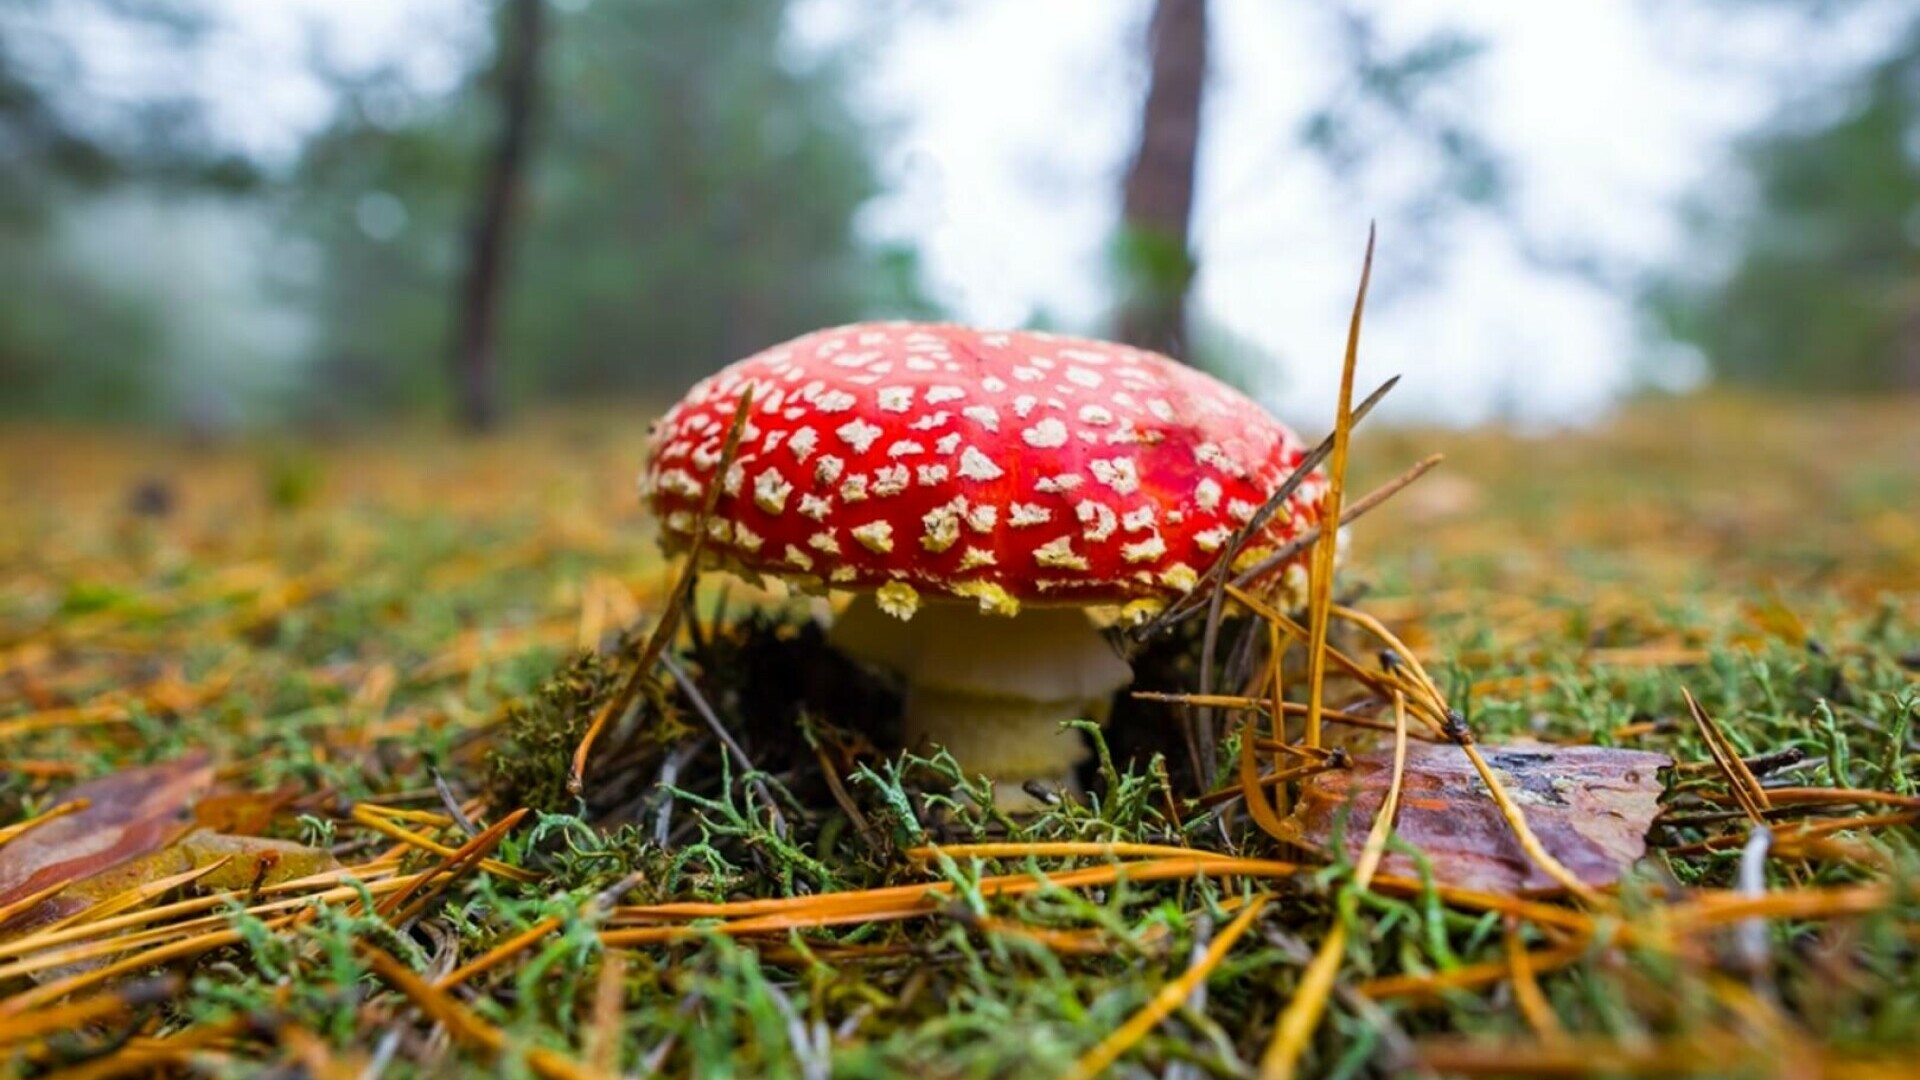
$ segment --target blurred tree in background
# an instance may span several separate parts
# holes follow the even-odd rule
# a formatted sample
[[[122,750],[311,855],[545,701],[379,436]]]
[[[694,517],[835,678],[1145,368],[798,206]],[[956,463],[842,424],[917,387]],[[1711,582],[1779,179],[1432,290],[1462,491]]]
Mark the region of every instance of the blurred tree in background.
[[[546,0],[510,0],[503,6],[497,34],[495,80],[498,84],[499,127],[469,228],[466,263],[455,308],[455,330],[452,363],[459,422],[472,431],[485,431],[498,423],[503,408],[498,343],[502,298],[508,272],[509,247],[530,150],[532,123],[545,49]]]
[[[1135,153],[1123,184],[1119,245],[1122,274],[1118,335],[1122,341],[1179,357],[1188,355],[1187,295],[1196,268],[1189,244],[1204,88],[1207,72],[1207,0],[1157,0],[1146,37],[1149,73]]]
[[[503,292],[497,348],[511,394],[564,400],[608,393],[668,392],[772,341],[817,327],[871,315],[927,315],[912,252],[863,243],[855,227],[858,211],[880,188],[870,151],[873,135],[850,111],[842,88],[844,56],[795,57],[783,45],[785,6],[780,0],[656,0],[563,7],[549,12],[532,151]],[[313,284],[321,312],[319,380],[364,406],[387,408],[443,401],[442,366],[418,360],[449,355],[454,286],[471,251],[463,240],[500,118],[497,95],[461,90],[423,102],[383,77],[348,91],[337,119],[306,151],[295,181],[295,220],[320,254]]]
[[[862,216],[883,187],[876,160],[889,132],[861,109],[859,66],[896,23],[960,16],[938,0],[838,8],[852,28],[827,45],[796,31],[800,0],[447,0],[432,42],[449,56],[446,78],[423,79],[400,58],[372,68],[341,66],[316,33],[307,62],[322,104],[301,118],[250,107],[256,80],[234,76],[239,0],[0,0],[0,416],[231,421],[448,409],[480,427],[511,402],[670,394],[724,363],[791,334],[860,317],[931,317],[914,249],[873,240]],[[1905,30],[1854,53],[1739,148],[1735,197],[1718,187],[1696,209],[1698,255],[1644,292],[1660,332],[1698,347],[1722,377],[1764,385],[1859,390],[1920,382],[1920,21],[1895,0],[1774,0],[1760,7],[1829,21],[1873,7],[1899,15]],[[1384,278],[1415,289],[1475,214],[1529,247],[1506,155],[1484,132],[1472,84],[1485,42],[1443,18],[1395,24],[1368,2],[1341,2],[1288,15],[1327,62],[1273,141],[1274,169],[1310,159],[1352,204],[1375,211],[1390,242]],[[1227,263],[1194,243],[1192,224],[1208,140],[1209,40],[1231,16],[1206,0],[1140,0],[1134,58],[1143,89],[1112,237],[1111,332],[1249,384],[1272,376],[1272,357],[1187,303],[1193,281]],[[235,113],[279,132],[280,149],[240,152]]]
[[[1737,148],[1735,192],[1714,191],[1689,209],[1698,260],[1655,278],[1646,294],[1649,309],[1661,332],[1702,349],[1714,373],[1724,380],[1767,388],[1849,393],[1891,388],[1920,390],[1920,18],[1913,18],[1876,59],[1829,85],[1801,95]]]
[[[1447,232],[1462,213],[1479,210],[1504,219],[1510,210],[1508,164],[1456,93],[1486,46],[1480,39],[1445,23],[1408,41],[1388,41],[1377,15],[1350,4],[1337,4],[1302,13],[1302,31],[1328,43],[1341,76],[1324,96],[1308,103],[1305,119],[1290,140],[1293,153],[1310,157],[1380,214],[1395,239],[1392,258],[1401,281],[1416,284],[1429,275],[1447,246]],[[1113,242],[1117,303],[1113,333],[1122,340],[1178,357],[1244,388],[1259,381],[1252,373],[1272,366],[1264,350],[1189,308],[1188,295],[1205,255],[1191,246],[1191,226],[1203,132],[1209,67],[1208,0],[1155,0],[1141,43],[1147,77],[1133,154],[1122,183],[1121,216]],[[1384,164],[1395,153],[1419,162],[1419,181],[1409,190],[1369,185],[1406,164],[1406,158]],[[1517,236],[1522,229],[1510,218],[1504,223]]]

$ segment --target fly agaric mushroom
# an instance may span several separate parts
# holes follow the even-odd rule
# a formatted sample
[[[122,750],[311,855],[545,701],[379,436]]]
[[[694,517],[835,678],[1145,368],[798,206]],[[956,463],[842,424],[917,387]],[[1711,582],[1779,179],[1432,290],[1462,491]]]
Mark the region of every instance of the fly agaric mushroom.
[[[860,594],[834,626],[834,644],[861,659],[894,669],[907,680],[904,725],[908,743],[941,743],[967,771],[991,776],[1004,806],[1030,778],[1065,779],[1086,750],[1066,718],[1104,719],[1109,700],[1132,676],[1083,609],[1117,607],[1123,620],[1141,620],[1195,587],[1232,537],[1305,457],[1301,441],[1248,398],[1202,373],[1155,353],[1111,343],[1032,332],[988,332],[953,325],[885,323],[822,330],[767,349],[700,382],[654,428],[643,486],[670,554],[689,546],[709,485],[721,484],[703,550],[712,563],[750,577],[772,574],[806,591],[845,590]],[[1326,481],[1315,474],[1242,549],[1235,567],[1248,566],[1318,522]],[[716,477],[730,423],[746,391],[754,394],[738,451],[724,475]],[[1283,580],[1298,595],[1305,572],[1296,564]]]

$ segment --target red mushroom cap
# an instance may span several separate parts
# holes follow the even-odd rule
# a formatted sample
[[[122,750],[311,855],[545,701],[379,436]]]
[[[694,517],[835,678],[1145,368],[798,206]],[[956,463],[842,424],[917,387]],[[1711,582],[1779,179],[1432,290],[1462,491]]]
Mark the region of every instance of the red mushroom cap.
[[[1294,470],[1306,452],[1300,440],[1251,400],[1209,376],[1156,353],[1101,341],[1034,332],[991,332],[949,324],[860,324],[819,331],[767,349],[700,382],[660,420],[653,433],[643,490],[662,523],[662,544],[673,552],[689,541],[741,395],[750,385],[755,395],[742,440],[708,527],[709,547],[721,564],[792,580],[803,586],[875,591],[883,608],[909,615],[921,596],[977,599],[985,609],[1011,615],[1021,602],[1091,604],[1162,600],[1191,590],[1234,532]],[[1239,556],[1243,566],[1318,522],[1325,481],[1311,477]]]

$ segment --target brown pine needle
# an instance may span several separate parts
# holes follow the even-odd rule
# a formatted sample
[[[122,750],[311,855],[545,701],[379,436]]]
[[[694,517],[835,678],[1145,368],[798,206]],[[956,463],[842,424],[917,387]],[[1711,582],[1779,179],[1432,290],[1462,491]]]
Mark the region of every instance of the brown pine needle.
[[[123,975],[159,966],[239,942],[243,938],[237,930],[217,931],[154,947],[107,965],[39,985],[0,1002],[0,1019],[7,1020],[80,991],[108,982]],[[269,928],[285,925],[290,917],[266,923]]]
[[[0,927],[4,927],[9,922],[63,891],[70,885],[71,881],[59,881],[5,905],[0,905]]]
[[[726,475],[738,451],[754,395],[753,386],[750,382],[740,397],[710,483],[685,556],[685,562],[655,626],[623,684],[594,717],[572,756],[567,784],[569,792],[577,797],[584,789],[584,778],[590,751],[604,730],[632,705],[646,679],[673,639],[680,614],[699,574],[700,557],[707,537],[706,523],[713,514],[724,485],[718,480]]]
[[[1170,845],[1115,842],[1056,841],[1052,842],[998,842],[928,845],[905,849],[901,853],[909,862],[926,863],[941,856],[989,858],[993,859],[1083,857],[1112,859],[1135,858],[1180,857],[1231,859],[1231,855]]]
[[[355,822],[402,842],[444,858],[452,858],[458,850],[403,827],[363,805],[355,805],[350,816]],[[491,859],[482,859],[478,865],[490,873],[522,882],[534,882],[541,879],[538,874]]]
[[[1782,787],[1778,788],[1763,788],[1768,804],[1768,813],[1791,807],[1873,804],[1909,807],[1920,807],[1920,796],[1865,789],[1806,787]],[[1718,801],[1719,796],[1709,795],[1710,801]]]
[[[1296,753],[1287,741],[1283,661],[1287,640],[1281,628],[1267,621],[1268,657],[1269,714],[1271,729],[1271,747],[1264,747],[1271,751],[1271,766],[1275,771],[1285,770],[1288,756],[1310,756],[1321,752],[1320,747],[1303,747]],[[1283,789],[1277,793],[1277,809],[1283,812],[1287,811],[1288,793]],[[1257,721],[1249,724],[1248,735],[1258,746],[1262,741],[1257,736]]]
[[[170,1000],[178,994],[182,985],[179,977],[167,976],[133,984],[90,997],[56,1006],[28,1016],[13,1019],[0,1029],[0,1047],[19,1044],[52,1032],[77,1029],[102,1020],[120,1016],[142,1005]]]
[[[559,916],[549,916],[538,921],[519,933],[501,941],[486,952],[443,976],[433,984],[440,990],[450,990],[487,971],[491,970],[560,928],[565,920]]]
[[[228,903],[251,899],[239,891],[226,891],[93,921],[54,932],[42,927],[28,935],[0,943],[0,960],[19,956],[75,941],[79,941],[150,923],[163,923],[178,916],[216,909]],[[309,890],[316,884],[340,880],[358,870],[369,891],[378,895],[403,885],[409,878],[376,880],[366,866],[333,871],[304,880],[260,889],[263,896],[302,890],[289,887],[297,885]],[[251,915],[298,907],[310,900],[321,902],[356,899],[360,892],[350,885],[281,901],[260,902],[246,908]],[[224,916],[213,916],[206,919],[171,923],[149,933],[191,932],[200,925],[219,925]],[[59,890],[49,888],[47,896]]]
[[[403,889],[384,899],[376,909],[377,914],[397,926],[405,926],[429,904],[467,873],[474,869],[530,811],[526,808],[520,808],[472,838],[460,847],[443,857],[441,863]]]
[[[1103,1073],[1192,995],[1193,991],[1204,982],[1263,910],[1272,897],[1268,894],[1259,894],[1214,938],[1201,957],[1178,978],[1167,984],[1138,1012],[1079,1059],[1065,1075],[1069,1080],[1091,1080]]]
[[[543,918],[524,930],[501,941],[484,953],[443,976],[434,983],[437,989],[450,990],[499,965],[528,948],[564,925],[565,918],[557,915]],[[584,911],[597,916],[612,908],[618,897],[630,889],[643,878],[637,871],[612,887],[597,894],[584,905]]]
[[[1514,1078],[1643,1077],[1660,1080],[1734,1075],[1823,1077],[1827,1080],[1905,1080],[1913,1075],[1911,1053],[1855,1056],[1796,1047],[1790,1060],[1782,1061],[1777,1046],[1757,1045],[1741,1031],[1707,1031],[1657,1040],[1621,1041],[1584,1037],[1557,1044],[1504,1042],[1462,1037],[1448,1037],[1424,1041],[1419,1048],[1419,1064],[1446,1076],[1481,1076]]]
[[[0,984],[17,977],[106,957],[221,928],[230,921],[223,915],[212,915],[115,937],[104,937],[114,929],[137,924],[160,909],[150,909],[46,934],[35,934],[0,945],[0,954],[22,958],[0,967]],[[269,922],[276,926],[319,903],[356,903],[363,894],[357,886],[344,886],[321,893],[247,907],[248,913],[257,917],[278,912],[292,912]],[[230,892],[189,902],[204,907],[216,907],[245,898],[241,893]],[[377,896],[405,885],[407,877],[366,885],[366,891]],[[50,946],[70,941],[85,942],[89,937],[105,939],[55,949]],[[5,1011],[7,1003],[0,1003],[0,1013]]]
[[[1703,738],[1715,763],[1725,776],[1732,795],[1752,822],[1759,825],[1766,825],[1766,812],[1771,806],[1769,795],[1715,722],[1688,689],[1683,687],[1682,692],[1685,703]]]
[[[1449,970],[1427,974],[1386,976],[1362,982],[1354,988],[1368,998],[1381,999],[1404,997],[1438,997],[1449,991],[1472,990],[1511,978],[1514,963],[1510,958],[1460,966]],[[1531,951],[1524,962],[1529,970],[1537,974],[1554,971],[1574,963],[1589,953],[1590,946],[1583,941]]]
[[[1339,539],[1339,527],[1352,424],[1352,395],[1362,321],[1374,255],[1375,229],[1370,226],[1361,279],[1352,313],[1342,373],[1333,449],[1328,465],[1328,487],[1321,509],[1320,519],[1336,526],[1323,531],[1313,550],[1309,608],[1310,612],[1308,709],[1304,732],[1305,745],[1318,747],[1321,743],[1321,720],[1327,659],[1328,611],[1332,603],[1333,582]]]
[[[621,1042],[621,1025],[625,1004],[626,954],[616,950],[605,952],[596,986],[593,1002],[592,1024],[587,1035],[586,1056],[593,1070],[603,1076],[616,1076],[618,1071]]]
[[[1273,1036],[1261,1060],[1258,1076],[1262,1080],[1290,1080],[1295,1074],[1299,1058],[1317,1026],[1333,987],[1347,941],[1346,923],[1337,920],[1304,972],[1293,998],[1282,1014]]]
[[[102,920],[148,902],[172,890],[187,885],[220,869],[232,861],[233,856],[228,854],[205,865],[139,885],[40,928],[42,932],[55,932],[69,927]]]
[[[357,946],[376,974],[415,1004],[429,1018],[444,1025],[455,1040],[497,1056],[508,1048],[507,1035],[451,997],[426,982],[422,977],[380,948],[363,940]],[[603,1075],[566,1056],[542,1047],[526,1047],[522,1051],[524,1061],[535,1073],[553,1080],[588,1080]]]
[[[88,808],[89,799],[77,799],[57,804],[38,816],[0,829],[0,846],[7,844],[21,835],[39,826]]]
[[[162,1039],[136,1038],[113,1053],[66,1068],[43,1074],[42,1080],[103,1080],[137,1074],[150,1076],[159,1072],[159,1067],[167,1062],[178,1061],[245,1031],[253,1018],[243,1015],[218,1022],[197,1025]],[[276,1010],[284,1005],[289,987],[279,987],[271,999]]]
[[[124,705],[110,704],[55,709],[0,721],[0,741],[42,730],[127,722],[132,719],[132,713]]]
[[[451,816],[439,812],[387,806],[370,803],[361,803],[358,807],[368,813],[392,821],[403,821],[434,826],[447,829],[455,824]]]
[[[1867,914],[1881,910],[1894,901],[1895,891],[1888,886],[1875,884],[1821,888],[1806,888],[1755,895],[1724,891],[1703,896],[1689,904],[1677,905],[1667,911],[1668,925],[1672,933],[1685,934],[1709,930],[1750,919],[1822,919]]]
[[[1257,782],[1264,788],[1289,783],[1343,767],[1341,763],[1329,760],[1312,762],[1291,768],[1261,774]],[[1245,789],[1239,782],[1229,786],[1217,789],[1195,799],[1192,804],[1199,808],[1210,808],[1244,796]],[[1256,749],[1266,749],[1270,744],[1270,740],[1255,740]]]
[[[1286,758],[1300,759],[1313,764],[1324,764],[1335,763],[1344,755],[1344,751],[1319,748],[1310,748],[1299,744],[1284,742],[1271,738],[1256,738],[1255,743],[1258,748],[1272,752],[1276,755],[1273,762],[1277,765],[1283,763]],[[1394,727],[1390,724],[1385,724],[1386,731],[1391,732]]]
[[[1462,744],[1462,748],[1498,805],[1521,847],[1531,859],[1566,890],[1591,908],[1604,910],[1612,906],[1610,902],[1576,876],[1545,848],[1527,822],[1524,812],[1511,796],[1487,762],[1476,744],[1470,741]]]
[[[1354,873],[1354,886],[1362,892],[1369,888],[1383,859],[1396,817],[1404,779],[1407,748],[1407,712],[1405,698],[1397,693],[1394,698],[1395,714],[1395,734],[1394,755],[1390,781],[1381,806],[1371,827],[1368,838]]]
[[[612,920],[617,924],[721,918],[737,920],[711,927],[648,926],[643,935],[621,929],[601,935],[611,947],[673,940],[676,935],[711,932],[738,934],[858,921],[865,912],[905,913],[894,918],[929,912],[952,900],[956,887],[949,881],[839,893],[727,903],[677,903],[616,909]],[[1299,864],[1274,860],[1187,854],[1180,857],[1090,867],[1041,877],[1033,874],[1011,874],[979,879],[972,889],[984,898],[1018,896],[1045,888],[1077,889],[1106,887],[1123,880],[1141,883],[1204,876],[1214,878],[1243,877],[1261,879],[1290,877],[1308,868]]]
[[[1334,924],[1302,976],[1300,986],[1282,1014],[1260,1064],[1260,1080],[1288,1080],[1296,1074],[1298,1062],[1321,1019],[1330,996],[1346,946],[1348,918],[1345,910],[1336,913]],[[1383,858],[1397,812],[1405,773],[1407,717],[1405,697],[1394,695],[1396,726],[1395,753],[1390,782],[1356,866],[1349,896],[1369,888]]]
[[[1259,770],[1257,714],[1249,714],[1242,726],[1238,769],[1241,792],[1250,815],[1258,827],[1274,838],[1284,840],[1286,836],[1284,822],[1276,805],[1270,801]],[[1274,687],[1273,699],[1277,701],[1281,696],[1280,656],[1277,650],[1270,650],[1268,676]],[[1283,721],[1275,718],[1275,739],[1284,738]]]
[[[1387,699],[1397,690],[1405,690],[1404,685],[1387,673],[1366,667],[1337,648],[1327,644],[1322,651],[1331,662]],[[1309,639],[1308,631],[1285,613],[1238,587],[1229,585],[1227,590],[1233,598],[1258,616],[1275,624],[1303,642]],[[1437,707],[1423,689],[1409,698],[1409,704],[1419,718],[1437,733],[1443,730],[1446,718],[1444,703]],[[1323,720],[1329,713],[1323,706]],[[1334,613],[1344,610],[1336,607]]]
[[[673,943],[709,935],[742,936],[781,934],[796,930],[816,929],[853,924],[862,925],[901,921],[938,914],[946,900],[925,899],[917,901],[896,901],[884,906],[866,906],[810,912],[770,914],[709,926],[655,926],[608,930],[599,934],[603,946],[610,949]]]
[[[1348,506],[1341,512],[1341,526],[1350,525],[1416,481],[1444,461],[1444,454],[1434,453],[1411,466],[1397,477],[1381,485]],[[1243,588],[1250,588],[1264,576],[1287,563],[1301,551],[1317,543],[1325,526],[1316,524],[1234,577],[1231,584]]]
[[[1520,933],[1520,920],[1509,915],[1504,921],[1504,941],[1507,957],[1507,964],[1516,1003],[1536,1034],[1545,1043],[1554,1044],[1566,1041],[1566,1033],[1537,980],[1532,955],[1525,946]]]
[[[1907,825],[1920,821],[1920,811],[1906,810],[1880,814],[1822,819],[1810,819],[1774,827],[1774,846],[1776,850],[1800,841],[1827,837],[1834,833],[1858,830],[1869,830]],[[1725,835],[1663,849],[1670,856],[1737,850],[1747,841],[1744,835]]]
[[[1239,695],[1213,694],[1206,695],[1156,691],[1130,691],[1133,698],[1195,706],[1257,711],[1269,715],[1274,703],[1270,700]],[[1322,708],[1323,722],[1334,722],[1391,732],[1392,724],[1378,719],[1332,708]],[[1284,702],[1281,706],[1286,715],[1304,715],[1308,705],[1298,702]],[[1286,753],[1300,755],[1313,753],[1317,749],[1295,744],[1287,744]],[[1416,733],[1415,738],[1431,738],[1426,735]]]
[[[1358,625],[1387,645],[1412,673],[1416,690],[1415,701],[1423,698],[1444,717],[1448,704],[1445,697],[1419,660],[1416,653],[1372,615],[1343,605],[1332,605],[1331,614]]]

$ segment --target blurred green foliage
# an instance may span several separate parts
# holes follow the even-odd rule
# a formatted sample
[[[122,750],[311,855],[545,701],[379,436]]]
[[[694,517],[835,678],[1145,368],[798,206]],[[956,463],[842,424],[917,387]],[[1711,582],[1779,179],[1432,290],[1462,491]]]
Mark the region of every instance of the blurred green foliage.
[[[493,83],[500,0],[475,0],[447,9],[446,39],[458,41],[456,70],[432,89],[396,66],[356,71],[332,62],[316,37],[310,68],[330,102],[324,123],[277,156],[244,157],[209,112],[228,84],[198,79],[233,41],[216,0],[0,0],[0,417],[225,420],[291,416],[322,420],[435,407],[446,402],[458,287],[499,110]],[[513,221],[499,348],[511,397],[520,401],[668,394],[724,363],[796,332],[863,317],[931,317],[914,249],[865,234],[862,211],[882,190],[874,159],[890,131],[847,93],[862,60],[906,17],[948,18],[944,8],[857,7],[840,45],[797,44],[787,0],[549,0],[530,166]],[[1682,264],[1650,280],[1642,297],[1659,335],[1697,347],[1723,380],[1850,393],[1920,383],[1920,49],[1920,22],[1883,0],[1775,0],[1761,9],[1803,12],[1811,22],[1881,8],[1905,28],[1814,84],[1746,141],[1691,211],[1695,242]],[[1481,214],[1521,234],[1507,157],[1485,134],[1468,86],[1486,42],[1442,23],[1409,40],[1388,33],[1375,12],[1342,6],[1302,16],[1303,30],[1324,40],[1339,76],[1282,142],[1382,217],[1390,281],[1416,285],[1437,268],[1463,214]],[[1207,261],[1172,238],[1119,229],[1108,270],[1115,297],[1177,298]],[[1195,313],[1189,360],[1219,373],[1273,369],[1271,358],[1221,332]],[[156,64],[169,78],[101,78],[100,52]]]
[[[493,129],[491,2],[473,4],[465,72],[444,90],[426,90],[392,67],[354,73],[319,58],[312,65],[336,103],[330,119],[287,161],[249,165],[221,152],[201,103],[188,96],[89,96],[76,28],[104,22],[190,67],[215,10],[206,0],[128,3],[117,0],[0,0],[0,387],[0,414],[121,420],[168,416],[219,421],[242,411],[329,420],[436,405],[445,397],[454,300]],[[786,34],[786,0],[650,0],[644,3],[553,3],[541,63],[531,167],[512,237],[501,349],[510,389],[518,399],[678,392],[689,380],[784,336],[864,316],[929,316],[913,251],[863,239],[856,218],[880,188],[872,151],[883,130],[851,109],[843,84],[860,45],[800,50]],[[194,212],[224,214],[268,228],[208,243],[223,272],[257,286],[306,332],[237,343],[234,357],[199,358],[208,335],[176,322],[216,323],[222,313],[168,309],[168,257],[109,274],[81,250],[75,235],[125,204],[131,192],[153,225],[148,247],[198,231]]]
[[[1773,389],[1849,393],[1895,388],[1920,390],[1920,18],[1889,42],[1881,57],[1833,86],[1797,102],[1740,144],[1733,197],[1722,186],[1691,209],[1695,254],[1688,263],[1656,278],[1648,290],[1648,309],[1663,334],[1698,347],[1721,379]]]
[[[849,110],[842,89],[844,56],[794,57],[783,42],[784,4],[775,0],[655,0],[642,4],[601,3],[554,13],[534,127],[532,167],[513,247],[502,347],[511,386],[523,397],[574,398],[611,391],[667,393],[741,355],[808,329],[867,315],[927,315],[911,252],[861,242],[856,214],[880,190],[870,150],[874,132]],[[485,96],[465,87],[439,100],[407,101],[404,119],[392,120],[395,87],[384,83],[354,89],[334,123],[309,145],[295,177],[291,221],[321,252],[313,287],[321,322],[319,378],[368,406],[420,405],[441,395],[452,297],[489,123]]]
[[[217,151],[203,136],[193,104],[179,96],[158,92],[128,103],[96,100],[73,87],[76,56],[63,21],[113,16],[142,44],[158,42],[184,53],[194,48],[205,28],[192,7],[178,0],[134,5],[101,0],[73,0],[57,8],[48,0],[0,0],[0,388],[0,415],[77,416],[119,419],[140,415],[163,391],[141,344],[157,337],[158,313],[153,302],[113,287],[72,256],[63,232],[68,210],[135,176],[156,187],[241,191],[255,180],[249,165]]]

